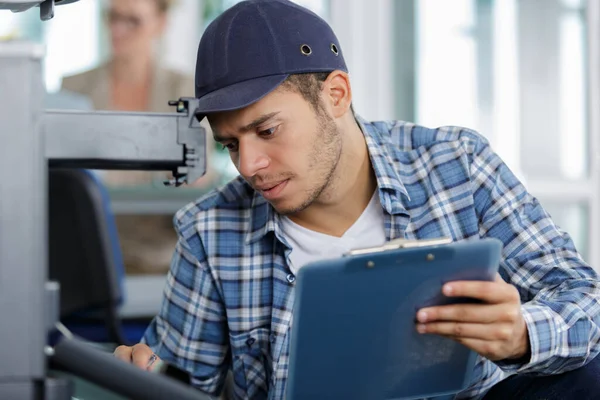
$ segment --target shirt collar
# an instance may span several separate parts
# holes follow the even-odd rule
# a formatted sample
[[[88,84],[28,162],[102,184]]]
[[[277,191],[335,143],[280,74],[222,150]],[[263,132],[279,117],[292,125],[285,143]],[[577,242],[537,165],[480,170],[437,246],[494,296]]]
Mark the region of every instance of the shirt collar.
[[[365,138],[371,162],[376,177],[381,205],[386,212],[393,215],[407,212],[402,203],[402,196],[410,201],[410,197],[397,171],[397,162],[389,152],[389,132],[383,132],[374,124],[366,121],[357,115],[356,120]],[[250,215],[249,228],[245,238],[246,244],[250,244],[259,240],[272,230],[279,240],[285,242],[282,236],[279,216],[273,208],[258,191],[254,191]]]
[[[391,195],[399,200],[398,206],[401,205],[400,197],[404,196],[410,201],[409,194],[398,173],[399,167],[399,162],[393,158],[390,152],[390,140],[389,127],[384,128],[388,130],[383,133],[384,125],[379,127],[375,124],[366,121],[357,115],[356,120],[365,137],[371,162],[376,178],[380,197],[385,210],[391,214],[397,214],[400,210],[395,207],[387,207],[382,201]],[[404,206],[400,208],[404,211]]]

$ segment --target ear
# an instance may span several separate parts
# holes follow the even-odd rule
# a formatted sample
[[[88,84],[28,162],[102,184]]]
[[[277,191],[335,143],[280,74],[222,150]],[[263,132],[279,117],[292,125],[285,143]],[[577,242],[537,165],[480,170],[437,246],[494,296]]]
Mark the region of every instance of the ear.
[[[323,83],[323,90],[326,97],[326,101],[331,108],[332,113],[335,118],[343,117],[350,109],[352,101],[352,95],[350,82],[348,74],[345,72],[340,70],[336,70],[331,72],[327,78]]]

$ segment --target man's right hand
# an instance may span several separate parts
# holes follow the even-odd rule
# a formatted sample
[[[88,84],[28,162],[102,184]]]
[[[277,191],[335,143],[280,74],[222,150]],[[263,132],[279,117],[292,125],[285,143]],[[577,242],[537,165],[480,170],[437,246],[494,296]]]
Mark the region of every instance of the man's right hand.
[[[129,346],[120,346],[115,349],[114,354],[115,357],[129,363],[132,363],[138,367],[145,370],[149,370],[154,363],[159,360],[159,359],[147,345],[139,343],[131,347]],[[151,363],[151,358],[153,360]]]

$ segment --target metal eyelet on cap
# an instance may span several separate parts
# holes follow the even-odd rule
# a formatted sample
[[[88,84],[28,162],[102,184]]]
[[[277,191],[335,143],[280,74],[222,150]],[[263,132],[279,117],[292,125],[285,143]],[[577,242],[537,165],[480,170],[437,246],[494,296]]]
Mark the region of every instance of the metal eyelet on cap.
[[[309,45],[305,44],[304,44],[300,46],[300,49],[303,55],[308,56],[311,54],[312,54],[312,50]]]
[[[339,51],[337,47],[334,43],[331,43],[330,48],[333,53],[337,56],[339,55]]]

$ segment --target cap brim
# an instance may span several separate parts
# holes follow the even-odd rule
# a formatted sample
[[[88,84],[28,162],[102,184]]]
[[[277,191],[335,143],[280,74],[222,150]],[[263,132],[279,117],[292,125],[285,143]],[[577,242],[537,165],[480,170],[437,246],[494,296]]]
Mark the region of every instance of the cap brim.
[[[256,102],[277,88],[290,74],[282,74],[257,78],[237,83],[217,90],[209,93],[199,99],[199,104],[195,113],[199,121],[208,114],[218,112],[235,110],[243,108]]]

